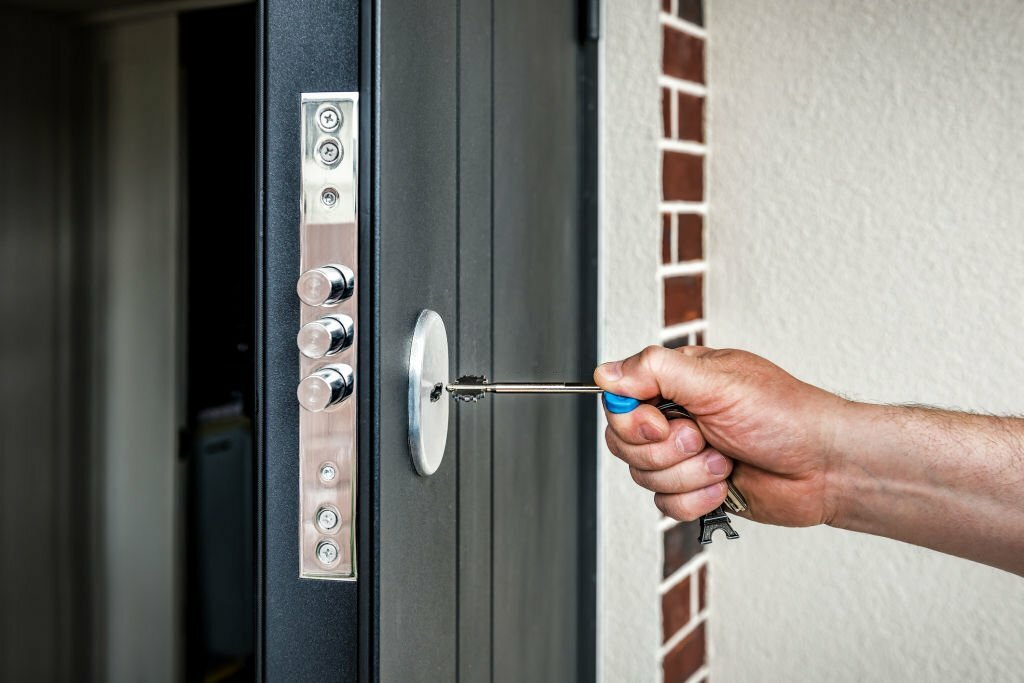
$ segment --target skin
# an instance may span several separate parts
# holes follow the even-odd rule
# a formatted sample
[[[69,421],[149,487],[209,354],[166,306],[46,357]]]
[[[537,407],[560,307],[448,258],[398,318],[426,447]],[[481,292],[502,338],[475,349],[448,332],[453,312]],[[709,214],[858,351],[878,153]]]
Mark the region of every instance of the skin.
[[[678,520],[693,520],[719,506],[724,500],[729,475],[750,504],[742,516],[761,522],[794,527],[822,524],[893,538],[973,560],[1024,576],[1024,419],[976,415],[920,407],[875,405],[850,401],[798,380],[764,358],[743,351],[690,347],[674,350],[654,346],[626,359],[602,365],[595,372],[595,382],[607,391],[644,400],[662,397],[683,405],[696,419],[667,421],[653,404],[643,404],[628,414],[608,414],[606,438],[610,451],[626,462],[636,483],[654,493],[654,502],[663,513]]]

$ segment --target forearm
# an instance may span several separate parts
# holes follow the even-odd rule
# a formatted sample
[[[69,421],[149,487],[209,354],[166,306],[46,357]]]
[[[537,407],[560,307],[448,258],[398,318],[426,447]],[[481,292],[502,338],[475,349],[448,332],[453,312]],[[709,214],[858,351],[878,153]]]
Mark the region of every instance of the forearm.
[[[834,503],[833,526],[894,538],[974,560],[1024,575],[1024,420],[965,414],[931,409],[849,403],[839,421],[829,471],[829,487]]]

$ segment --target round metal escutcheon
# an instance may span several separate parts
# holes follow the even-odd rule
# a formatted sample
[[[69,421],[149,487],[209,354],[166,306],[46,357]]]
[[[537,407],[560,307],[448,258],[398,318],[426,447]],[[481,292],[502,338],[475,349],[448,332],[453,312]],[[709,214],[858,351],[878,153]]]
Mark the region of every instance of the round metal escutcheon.
[[[418,317],[412,339],[409,363],[409,385],[408,402],[409,424],[409,442],[414,467],[421,476],[428,476],[437,471],[444,456],[449,422],[449,399],[446,389],[449,378],[448,340],[444,324],[440,316],[432,310],[423,310]]]

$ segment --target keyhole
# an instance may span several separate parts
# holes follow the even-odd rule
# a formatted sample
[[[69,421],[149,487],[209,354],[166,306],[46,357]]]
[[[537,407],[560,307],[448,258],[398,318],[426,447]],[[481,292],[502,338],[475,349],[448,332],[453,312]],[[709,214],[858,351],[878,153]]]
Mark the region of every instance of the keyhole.
[[[443,393],[444,388],[443,383],[439,383],[441,382],[435,384],[430,394],[430,402],[437,402],[441,397]]]

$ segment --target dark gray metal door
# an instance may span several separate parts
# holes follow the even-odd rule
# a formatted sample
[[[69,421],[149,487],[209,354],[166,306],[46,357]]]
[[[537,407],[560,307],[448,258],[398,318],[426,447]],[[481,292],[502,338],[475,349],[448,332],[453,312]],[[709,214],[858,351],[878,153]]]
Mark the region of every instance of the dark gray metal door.
[[[439,312],[448,328],[453,374],[478,373],[501,379],[585,379],[594,364],[593,101],[594,46],[581,40],[582,17],[576,0],[445,0],[302,3],[263,1],[263,299],[261,305],[261,659],[264,677],[279,680],[570,680],[593,677],[593,584],[594,402],[586,397],[494,398],[452,409],[446,457],[433,477],[417,476],[410,459],[406,402],[410,337],[418,314],[425,307]],[[359,579],[351,584],[298,578],[296,353],[298,235],[298,105],[301,92],[360,91],[360,243],[358,396],[360,421]]]

